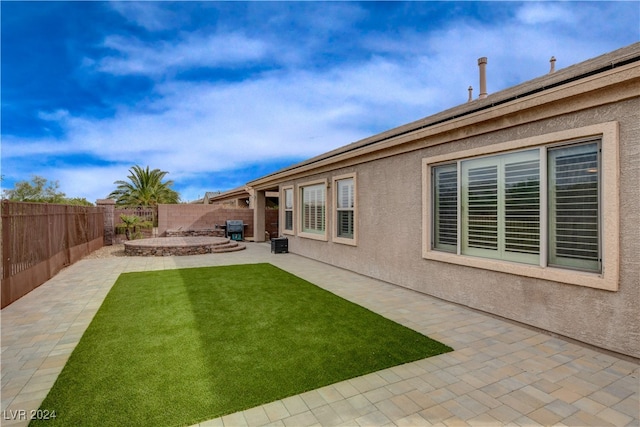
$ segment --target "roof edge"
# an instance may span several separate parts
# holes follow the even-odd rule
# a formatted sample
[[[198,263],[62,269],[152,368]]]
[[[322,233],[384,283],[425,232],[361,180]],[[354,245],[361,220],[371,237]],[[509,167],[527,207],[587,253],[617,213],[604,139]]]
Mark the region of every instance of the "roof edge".
[[[489,95],[485,98],[474,100],[409,123],[343,146],[282,169],[248,182],[246,186],[252,186],[273,176],[278,175],[320,162],[355,150],[370,146],[433,126],[496,107],[503,104],[577,81],[617,68],[636,62],[640,62],[640,41],[630,45],[536,78]]]

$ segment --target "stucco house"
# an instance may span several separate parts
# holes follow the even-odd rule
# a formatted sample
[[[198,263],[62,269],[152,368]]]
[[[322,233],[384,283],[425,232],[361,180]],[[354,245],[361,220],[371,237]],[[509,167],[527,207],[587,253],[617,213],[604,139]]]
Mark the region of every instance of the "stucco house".
[[[223,192],[206,192],[204,198],[195,202],[199,204],[212,205],[222,208],[246,208],[253,209],[253,202],[255,199],[255,191],[250,187],[246,186],[242,186]],[[270,192],[266,194],[267,200],[267,207],[277,209],[279,196],[278,192]]]
[[[252,198],[253,192],[250,188],[243,186],[223,192],[206,192],[204,197],[202,203],[206,205],[210,204],[217,205],[221,207],[236,208],[250,208],[250,201]]]
[[[257,240],[263,235],[266,192],[280,193],[279,234],[288,238],[289,251],[562,336],[638,359],[640,353],[640,42],[555,72],[487,96],[483,90],[485,61],[480,61],[481,91],[479,99],[331,151],[248,183],[255,194],[254,224]]]

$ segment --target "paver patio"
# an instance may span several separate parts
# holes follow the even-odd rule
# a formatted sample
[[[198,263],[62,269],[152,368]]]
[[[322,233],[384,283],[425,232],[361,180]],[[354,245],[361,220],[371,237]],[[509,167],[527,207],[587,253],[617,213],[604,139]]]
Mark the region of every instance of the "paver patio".
[[[38,408],[111,287],[121,272],[265,262],[271,263],[330,291],[453,347],[453,352],[384,370],[205,422],[199,426],[249,426],[272,425],[284,426],[341,425],[350,426],[495,425],[640,426],[640,366],[636,363],[427,296],[292,254],[271,254],[269,244],[250,243],[243,252],[176,257],[117,257],[105,259],[85,259],[65,269],[42,286],[1,311],[2,338],[1,421],[2,426],[26,425],[30,411]]]

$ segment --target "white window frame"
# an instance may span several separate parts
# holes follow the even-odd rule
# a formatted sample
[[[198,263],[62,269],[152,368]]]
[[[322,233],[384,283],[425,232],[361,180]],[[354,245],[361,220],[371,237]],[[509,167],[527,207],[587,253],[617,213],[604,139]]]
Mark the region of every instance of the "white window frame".
[[[293,184],[290,186],[285,186],[281,188],[282,211],[281,222],[282,226],[281,233],[283,234],[294,235],[296,226],[296,203],[295,205],[296,200],[295,193]],[[286,216],[287,212],[291,212],[292,218],[292,229],[286,229]],[[286,208],[286,198],[287,192],[290,192],[292,199],[292,204],[291,208]]]
[[[332,213],[333,211],[332,220],[332,242],[355,246],[357,245],[357,217],[358,219],[357,210],[357,184],[356,173],[348,174],[332,177],[332,194],[333,206]],[[338,181],[353,180],[353,207],[349,208],[340,209],[338,201],[339,194],[338,193]],[[338,236],[338,228],[339,224],[338,219],[338,210],[347,211],[353,211],[353,237],[350,238]]]
[[[618,291],[619,273],[619,133],[618,122],[614,121],[507,142],[485,147],[480,147],[423,159],[423,239],[422,246],[424,259],[444,262],[563,283],[614,291]],[[497,154],[530,148],[551,146],[592,137],[600,137],[600,186],[601,190],[600,211],[602,271],[598,273],[580,271],[543,265],[547,260],[546,252],[540,254],[541,265],[530,265],[514,262],[463,255],[452,253],[436,250],[431,247],[433,216],[431,171],[434,166],[470,158]],[[541,193],[541,197],[546,197],[546,191]],[[541,225],[541,230],[546,228],[546,223]],[[546,155],[541,157],[541,161],[546,160]]]
[[[296,207],[298,211],[297,234],[300,237],[317,240],[328,241],[328,228],[330,225],[328,221],[328,214],[330,207],[329,200],[327,196],[328,191],[327,190],[328,182],[326,178],[321,180],[318,180],[302,183],[297,186],[298,203]],[[305,216],[303,211],[304,209],[304,197],[303,192],[306,187],[321,186],[324,188],[324,228],[323,233],[305,232],[304,223]]]

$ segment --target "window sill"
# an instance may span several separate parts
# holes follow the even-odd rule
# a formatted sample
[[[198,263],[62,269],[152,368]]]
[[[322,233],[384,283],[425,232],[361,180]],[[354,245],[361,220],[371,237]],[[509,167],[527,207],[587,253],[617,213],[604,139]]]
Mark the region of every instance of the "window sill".
[[[610,275],[584,272],[580,271],[549,267],[544,267],[475,257],[428,250],[423,255],[424,259],[449,263],[522,276],[568,284],[588,287],[610,291],[618,291],[618,280],[617,275],[611,274]]]
[[[334,236],[332,240],[333,243],[335,243],[352,246],[357,246],[357,242],[356,242],[355,238],[350,239],[348,238],[343,238]]]
[[[305,232],[300,232],[299,234],[298,232],[298,237],[322,241],[328,241],[327,235],[325,234],[317,234]]]

